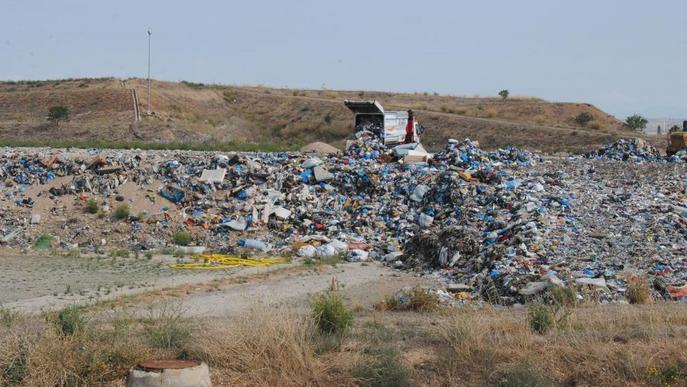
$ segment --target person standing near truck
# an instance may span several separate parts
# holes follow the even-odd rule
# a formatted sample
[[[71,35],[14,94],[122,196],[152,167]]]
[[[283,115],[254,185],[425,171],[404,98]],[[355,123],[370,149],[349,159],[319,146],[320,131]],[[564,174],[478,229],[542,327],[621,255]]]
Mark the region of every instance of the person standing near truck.
[[[414,141],[414,114],[412,110],[408,110],[408,120],[405,131],[406,135],[405,137],[404,144],[413,143]]]

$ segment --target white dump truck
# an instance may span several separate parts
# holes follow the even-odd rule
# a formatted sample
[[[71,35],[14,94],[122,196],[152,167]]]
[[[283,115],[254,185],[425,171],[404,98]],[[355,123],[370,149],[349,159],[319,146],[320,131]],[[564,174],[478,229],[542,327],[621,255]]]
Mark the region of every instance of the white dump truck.
[[[390,147],[402,144],[406,141],[407,134],[406,129],[408,125],[410,111],[385,111],[381,104],[375,100],[373,101],[355,101],[345,100],[344,103],[354,114],[354,127],[356,132],[363,131],[369,131],[375,134],[381,138],[385,146]],[[419,136],[425,129],[413,117],[412,124],[412,138],[410,143],[420,143]]]

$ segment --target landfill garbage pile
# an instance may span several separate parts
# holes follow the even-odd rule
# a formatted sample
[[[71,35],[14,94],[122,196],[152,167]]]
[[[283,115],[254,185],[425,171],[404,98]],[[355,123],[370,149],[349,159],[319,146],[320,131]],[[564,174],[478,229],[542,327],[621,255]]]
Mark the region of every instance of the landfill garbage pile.
[[[479,144],[468,139],[461,141],[450,139],[444,150],[433,157],[433,160],[445,164],[465,169],[470,169],[474,171],[491,169],[493,162],[497,166],[501,164],[528,166],[533,159],[533,155],[529,152],[524,151],[511,147],[503,148],[493,152],[488,152],[479,148]]]
[[[367,132],[359,132],[343,153],[316,156],[300,153],[230,153],[178,151],[114,150],[3,149],[0,154],[0,245],[29,250],[42,235],[54,236],[56,247],[91,250],[114,248],[146,249],[177,248],[177,233],[188,233],[192,244],[183,248],[240,256],[275,257],[290,255],[306,258],[340,255],[349,261],[380,260],[398,268],[417,270],[441,278],[457,300],[481,300],[508,305],[539,297],[555,286],[573,286],[595,290],[600,301],[624,301],[630,276],[648,278],[659,296],[672,299],[687,297],[687,271],[683,257],[687,247],[687,208],[684,165],[648,162],[620,168],[615,161],[574,157],[564,160],[546,160],[537,155],[511,148],[488,153],[475,142],[451,140],[434,158],[416,156],[407,145],[388,150]]]
[[[640,162],[645,161],[659,161],[663,160],[658,150],[644,140],[636,138],[623,138],[614,143],[608,144],[598,150],[588,153],[586,157],[593,158]]]
[[[684,149],[681,149],[675,153],[667,157],[667,161],[669,162],[680,163],[684,164],[687,163],[687,148],[682,148]]]

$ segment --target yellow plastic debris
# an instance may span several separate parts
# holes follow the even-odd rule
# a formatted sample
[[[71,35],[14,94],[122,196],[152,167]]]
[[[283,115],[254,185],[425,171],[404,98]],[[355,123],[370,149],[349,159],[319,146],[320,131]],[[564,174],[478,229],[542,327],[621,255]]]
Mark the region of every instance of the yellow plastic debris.
[[[281,257],[255,258],[246,258],[221,254],[196,254],[191,257],[197,262],[173,264],[169,266],[174,269],[216,270],[241,267],[243,266],[258,267],[264,267],[279,264],[287,263],[288,259]]]

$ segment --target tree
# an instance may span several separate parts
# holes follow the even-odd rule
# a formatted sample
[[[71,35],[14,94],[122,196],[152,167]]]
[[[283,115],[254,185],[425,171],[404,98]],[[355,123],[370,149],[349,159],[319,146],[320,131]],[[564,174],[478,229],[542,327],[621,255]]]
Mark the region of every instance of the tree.
[[[626,118],[625,124],[629,127],[634,130],[642,130],[647,127],[646,126],[648,122],[645,118],[640,115],[636,114]]]
[[[507,99],[509,95],[509,91],[506,89],[502,90],[497,94],[504,100],[506,100]]]
[[[585,126],[590,122],[593,120],[593,116],[589,113],[587,112],[583,112],[579,114],[574,118],[575,123],[576,123],[580,126]]]
[[[48,116],[48,120],[53,123],[58,124],[60,120],[67,120],[69,117],[69,109],[64,106],[54,106],[49,108]]]

